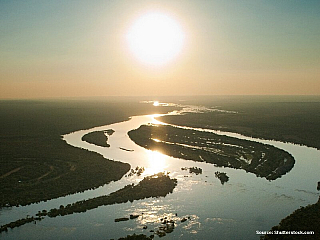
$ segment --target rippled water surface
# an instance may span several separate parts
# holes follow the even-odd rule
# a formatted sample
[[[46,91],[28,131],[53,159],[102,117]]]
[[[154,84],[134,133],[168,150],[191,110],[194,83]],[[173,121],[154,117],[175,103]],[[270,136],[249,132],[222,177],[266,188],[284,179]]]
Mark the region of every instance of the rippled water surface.
[[[127,132],[144,124],[150,123],[159,124],[154,115],[133,117],[128,121],[75,132],[65,135],[64,139],[68,144],[100,153],[106,158],[128,163],[134,168],[138,166],[145,168],[145,172],[140,176],[125,176],[119,181],[101,187],[97,189],[23,207],[15,207],[1,211],[0,218],[1,223],[7,223],[28,215],[34,215],[38,210],[49,209],[77,201],[111,193],[130,183],[138,183],[144,176],[163,171],[170,171],[170,176],[178,179],[178,184],[173,193],[164,198],[154,198],[102,207],[85,212],[56,218],[46,218],[36,224],[27,224],[1,235],[6,239],[116,239],[134,233],[152,234],[150,230],[158,229],[161,224],[160,219],[166,217],[176,222],[174,231],[166,236],[170,239],[260,239],[255,230],[265,231],[278,224],[280,220],[301,206],[315,203],[320,195],[316,190],[320,167],[320,151],[308,147],[285,143],[250,138],[235,134],[202,129],[195,129],[201,131],[207,131],[270,144],[285,150],[292,154],[296,161],[294,168],[287,174],[274,181],[268,181],[241,170],[215,167],[211,164],[183,160],[166,156],[158,152],[153,152],[140,147],[129,139]],[[108,139],[111,148],[104,148],[81,141],[82,135],[94,131],[109,130],[116,130]],[[228,182],[222,185],[215,175],[215,171],[224,171],[230,177]],[[123,222],[114,222],[115,218],[123,217],[132,214],[142,214],[139,218]],[[202,174],[197,175],[181,169],[183,167],[198,167],[203,169]],[[184,111],[191,111],[195,112],[205,110],[186,105]],[[181,222],[184,217],[189,220]],[[128,152],[122,149],[134,150]]]

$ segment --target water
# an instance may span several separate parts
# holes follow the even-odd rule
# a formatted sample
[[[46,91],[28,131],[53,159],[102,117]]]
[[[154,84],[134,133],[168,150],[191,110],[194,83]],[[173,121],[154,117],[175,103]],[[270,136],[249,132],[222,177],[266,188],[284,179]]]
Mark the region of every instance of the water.
[[[176,221],[176,226],[173,232],[167,235],[167,239],[259,239],[256,230],[265,231],[278,224],[280,220],[301,206],[315,203],[320,195],[316,190],[316,185],[320,168],[320,151],[308,147],[274,141],[255,139],[232,133],[219,132],[211,130],[197,129],[270,144],[285,150],[292,154],[296,161],[294,168],[288,173],[280,178],[271,182],[241,170],[216,167],[210,164],[183,160],[166,156],[158,152],[152,152],[136,145],[129,139],[127,132],[144,124],[150,123],[159,124],[154,115],[133,117],[128,121],[75,132],[64,136],[64,140],[69,144],[102,154],[106,158],[129,163],[133,169],[137,166],[147,169],[141,176],[124,177],[119,181],[103,186],[97,189],[23,207],[14,207],[0,212],[0,220],[1,224],[16,220],[27,215],[34,215],[38,210],[49,209],[77,201],[111,193],[132,182],[137,183],[145,176],[162,171],[170,171],[170,176],[178,179],[178,184],[173,193],[164,198],[155,198],[136,201],[129,203],[101,207],[83,213],[54,218],[46,218],[36,224],[27,224],[0,235],[6,239],[116,239],[133,233],[150,235],[150,230],[157,229],[161,224],[159,218],[167,217]],[[109,138],[110,148],[104,148],[81,141],[81,137],[85,134],[94,131],[101,131],[111,129],[116,130]],[[115,218],[127,216],[133,213],[139,214],[143,213],[143,217],[125,222],[114,223]],[[223,186],[213,173],[217,171],[225,171],[230,178]],[[204,172],[199,175],[191,174],[180,169],[183,167],[200,167]],[[189,106],[182,111],[206,111]],[[185,223],[179,221],[184,217],[191,217]],[[135,151],[125,151],[119,148],[131,149]],[[147,225],[147,229],[142,228]]]

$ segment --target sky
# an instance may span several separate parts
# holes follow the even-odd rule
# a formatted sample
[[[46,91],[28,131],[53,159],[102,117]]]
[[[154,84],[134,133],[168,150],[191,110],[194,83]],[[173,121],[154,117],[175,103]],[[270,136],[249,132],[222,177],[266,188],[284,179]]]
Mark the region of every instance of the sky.
[[[105,96],[151,96],[174,95],[320,95],[320,0],[294,0],[287,1],[271,0],[266,1],[254,0],[233,1],[227,0],[200,1],[195,0],[173,1],[112,0],[108,1],[96,0],[20,0],[0,0],[0,99],[18,99]],[[166,63],[159,65],[153,65],[139,60],[130,47],[128,33],[137,20],[149,13],[156,13],[169,17],[179,28],[183,35],[183,44],[178,46],[179,52]],[[140,40],[148,43],[149,35]]]

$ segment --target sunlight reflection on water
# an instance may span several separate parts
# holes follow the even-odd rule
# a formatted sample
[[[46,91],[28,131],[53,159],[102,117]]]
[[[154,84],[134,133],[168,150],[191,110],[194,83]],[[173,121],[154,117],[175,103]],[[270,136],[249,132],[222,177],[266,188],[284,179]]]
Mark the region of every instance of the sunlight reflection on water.
[[[164,170],[168,168],[166,160],[166,155],[164,155],[157,151],[152,151],[148,150],[147,153],[148,162],[146,163],[148,164],[145,168],[145,170],[144,174],[147,175],[151,175],[159,172],[163,172]]]
[[[138,128],[142,124],[164,124],[155,119],[163,114],[154,114],[145,116],[135,116],[128,121],[76,132],[64,136],[64,140],[75,146],[102,154],[106,158],[129,163],[132,168],[139,167],[144,167],[145,171],[139,176],[124,177],[120,180],[99,188],[34,205],[4,210],[0,216],[5,224],[9,219],[16,220],[19,212],[19,216],[24,217],[28,214],[35,214],[38,210],[54,208],[60,205],[111,193],[124,186],[133,183],[137,184],[146,176],[165,171],[170,171],[170,177],[178,179],[178,184],[172,194],[168,194],[165,198],[147,199],[110,206],[103,206],[81,214],[77,214],[55,219],[46,219],[39,224],[34,225],[30,224],[11,232],[7,239],[19,239],[20,234],[28,237],[27,230],[38,232],[40,225],[47,229],[57,225],[54,234],[50,233],[43,238],[51,239],[56,235],[60,239],[67,239],[71,237],[59,231],[68,225],[69,229],[77,228],[72,236],[84,239],[92,238],[93,233],[96,238],[105,239],[106,234],[114,239],[126,234],[141,233],[148,233],[151,229],[155,230],[162,226],[161,219],[167,218],[176,222],[175,231],[169,235],[170,239],[206,239],[210,236],[219,236],[219,239],[256,239],[255,230],[260,229],[267,230],[300,206],[315,202],[319,195],[314,185],[318,179],[318,172],[320,167],[318,150],[296,145],[245,137],[238,134],[227,133],[231,136],[271,144],[290,152],[296,159],[295,167],[287,174],[272,182],[267,181],[243,170],[228,168],[220,168],[208,163],[188,161],[167,156],[158,151],[147,150],[133,143],[126,134],[129,130]],[[116,131],[108,138],[111,148],[104,148],[91,145],[80,140],[85,133],[112,129]],[[226,184],[222,185],[214,175],[215,171],[222,171],[227,173],[230,179]],[[120,223],[114,223],[114,217],[127,217],[131,214],[139,214],[140,218]],[[196,175],[185,170],[191,167],[198,167],[204,170],[202,174]],[[225,134],[218,131],[177,126],[181,128]],[[184,217],[191,217],[186,222],[180,222]],[[89,227],[90,223],[94,223],[95,229]],[[198,107],[194,112],[204,111]],[[189,106],[180,112],[190,110]],[[147,225],[149,229],[143,229],[143,225]]]

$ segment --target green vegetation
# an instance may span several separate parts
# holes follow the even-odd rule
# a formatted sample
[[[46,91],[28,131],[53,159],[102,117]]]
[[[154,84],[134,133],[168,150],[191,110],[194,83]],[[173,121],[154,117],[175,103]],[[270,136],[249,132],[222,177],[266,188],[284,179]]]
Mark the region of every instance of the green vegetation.
[[[218,96],[214,97],[194,97],[190,100],[185,101],[184,104],[195,104],[217,109],[233,111],[238,113],[231,113],[220,111],[207,112],[200,115],[195,113],[176,116],[170,115],[159,118],[160,121],[178,125],[185,126],[212,129],[231,132],[236,132],[248,136],[264,139],[269,139],[305,145],[320,149],[320,96]]]
[[[149,237],[147,237],[147,236],[143,234],[139,234],[139,235],[134,234],[132,235],[127,235],[126,237],[122,237],[117,240],[150,240],[154,239],[154,236],[153,235]]]
[[[140,176],[145,170],[145,168],[143,167],[138,167],[138,165],[135,169],[131,169],[128,174],[125,175],[125,177],[130,177],[135,175]]]
[[[137,144],[148,149],[160,151],[167,155],[188,160],[203,161],[214,164],[217,166],[222,166],[245,170],[253,173],[260,177],[263,177],[269,180],[273,180],[280,177],[284,174],[291,170],[294,165],[294,158],[288,153],[282,150],[272,146],[251,141],[243,140],[211,133],[182,129],[170,126],[162,125],[143,125],[137,129],[129,132],[129,137]]]
[[[82,138],[82,140],[95,145],[103,147],[110,147],[110,146],[107,142],[108,138],[105,134],[104,131],[95,131],[84,135]]]
[[[282,219],[279,225],[273,227],[271,232],[275,233],[272,235],[266,235],[263,239],[267,240],[270,239],[319,239],[320,237],[320,197],[318,202],[312,205],[309,205],[305,207],[302,207],[294,212],[286,218]],[[303,234],[298,235],[284,234],[276,234],[275,235],[276,231],[280,232],[285,231],[303,231],[301,232],[313,231],[314,234],[303,235]]]
[[[216,173],[215,171],[215,177],[219,179],[222,185],[226,182],[228,182],[229,178],[225,172],[221,172],[217,171]]]
[[[125,203],[129,201],[132,202],[135,200],[139,200],[152,197],[164,197],[168,194],[171,193],[177,184],[177,179],[171,179],[167,174],[159,173],[154,175],[146,177],[136,185],[128,185],[118,191],[114,192],[109,195],[101,196],[94,198],[77,202],[66,206],[61,205],[58,210],[55,208],[48,211],[44,210],[42,212],[38,212],[37,217],[40,218],[45,216],[52,217],[62,216],[71,214],[76,213],[85,212],[88,210],[96,208],[100,206],[114,204]],[[9,228],[14,228],[22,225],[26,223],[38,220],[33,217],[26,217],[28,218],[18,220],[2,226],[1,225],[0,232],[5,231]],[[125,220],[122,217],[121,220]]]
[[[201,174],[202,174],[202,169],[197,167],[193,167],[189,168],[185,167],[180,169],[183,170],[189,170],[189,173],[195,173],[196,175]]]
[[[172,179],[167,175],[163,173],[159,173],[152,176],[145,177],[139,184],[135,185],[128,185],[121,189],[106,196],[101,196],[94,198],[77,202],[66,206],[63,206],[58,209],[52,209],[47,213],[49,217],[55,217],[59,215],[63,216],[64,215],[72,214],[76,212],[84,212],[88,210],[96,208],[103,205],[119,204],[120,203],[133,202],[134,200],[138,200],[153,197],[164,197],[168,194],[172,192],[175,187],[177,183],[177,179]]]
[[[11,160],[16,164],[15,169],[20,169],[0,179],[1,183],[0,187],[1,191],[0,200],[1,206],[25,205],[31,203],[43,200],[47,200],[72,193],[86,190],[96,188],[109,182],[119,180],[130,168],[129,164],[107,160],[99,154],[80,149],[67,145],[64,141],[57,139],[56,141],[52,140],[49,142],[53,145],[48,146],[48,143],[38,144],[38,147],[45,146],[37,151],[32,148],[33,155],[29,155],[29,159],[25,155],[18,158],[11,156],[7,157],[6,160]],[[38,158],[42,153],[43,157],[38,160]],[[45,155],[43,148],[48,151]],[[7,168],[10,169],[10,164],[8,163]],[[16,152],[15,156],[19,155]],[[57,151],[59,149],[64,151]]]
[[[24,205],[54,198],[101,186],[111,181],[115,181],[121,178],[131,167],[127,164],[107,160],[98,154],[70,146],[61,139],[61,135],[78,130],[109,124],[126,120],[133,115],[167,112],[174,108],[156,107],[146,104],[140,104],[138,100],[113,98],[104,100],[86,101],[71,100],[65,101],[0,101],[0,207],[18,205]]]
[[[181,223],[182,224],[187,221],[192,220],[190,216],[181,217],[177,217],[177,212],[175,215],[167,216],[163,217],[159,219],[161,221],[156,221],[159,225],[150,230],[149,232],[154,233],[148,237],[146,235],[142,234],[138,235],[134,234],[133,235],[129,235],[128,234],[126,238],[119,238],[122,239],[153,239],[155,235],[160,236],[158,237],[163,237],[170,233],[172,233],[175,229],[177,224]],[[145,225],[141,228],[145,229],[148,229],[148,226]],[[129,218],[122,218],[120,219],[126,219],[123,221],[125,221]],[[131,216],[130,214],[130,220],[134,218],[131,218],[132,214]]]

